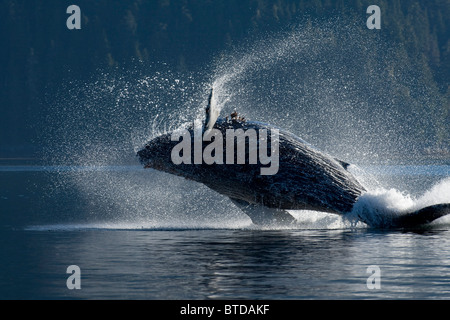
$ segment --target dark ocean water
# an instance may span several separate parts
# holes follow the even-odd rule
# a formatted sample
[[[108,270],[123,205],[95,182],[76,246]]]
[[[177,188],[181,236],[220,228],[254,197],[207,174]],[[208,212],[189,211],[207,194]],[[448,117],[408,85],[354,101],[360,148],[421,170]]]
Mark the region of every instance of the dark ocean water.
[[[196,184],[174,177],[135,167],[62,167],[2,166],[0,170],[0,299],[290,299],[450,299],[450,219],[445,217],[420,230],[378,230],[348,225],[338,217],[316,213],[298,213],[299,223],[294,228],[256,227],[227,200]],[[435,197],[437,193],[448,192],[449,166],[392,166],[367,168],[379,183],[400,190],[405,198]],[[69,289],[67,268],[73,264],[79,267],[81,289]],[[441,182],[440,188],[432,188]]]

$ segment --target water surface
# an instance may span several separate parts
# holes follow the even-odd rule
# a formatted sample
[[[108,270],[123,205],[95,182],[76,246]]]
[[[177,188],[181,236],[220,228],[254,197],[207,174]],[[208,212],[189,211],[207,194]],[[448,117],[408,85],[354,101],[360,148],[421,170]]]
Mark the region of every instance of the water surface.
[[[3,167],[0,171],[1,237],[0,298],[5,299],[378,299],[450,299],[450,221],[444,217],[429,227],[418,230],[374,230],[363,226],[351,227],[337,217],[321,214],[303,215],[295,228],[258,228],[223,198],[196,184],[171,176],[142,170],[138,167]],[[449,176],[448,165],[425,168],[384,168],[383,173],[402,182],[397,185],[409,186],[412,197]],[[68,290],[66,268],[75,264],[81,269],[81,290]],[[369,266],[378,266],[381,272],[380,289],[368,289]],[[412,191],[412,185],[421,185]]]

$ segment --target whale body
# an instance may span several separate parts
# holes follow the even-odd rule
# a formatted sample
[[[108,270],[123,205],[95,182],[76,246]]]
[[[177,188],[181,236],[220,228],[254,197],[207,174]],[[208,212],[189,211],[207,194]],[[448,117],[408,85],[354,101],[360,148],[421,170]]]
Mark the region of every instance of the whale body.
[[[137,154],[145,168],[152,168],[204,184],[213,190],[230,198],[234,204],[250,217],[255,224],[260,224],[275,220],[280,223],[289,224],[296,220],[286,210],[310,210],[343,215],[350,213],[358,199],[366,190],[348,170],[349,164],[319,151],[295,135],[280,128],[264,123],[234,117],[217,119],[212,127],[220,132],[224,151],[227,143],[226,136],[227,130],[266,130],[270,132],[274,130],[278,131],[278,171],[271,175],[261,175],[261,168],[268,166],[260,163],[248,163],[250,148],[249,139],[245,139],[245,164],[211,163],[185,163],[175,164],[172,158],[172,151],[179,141],[172,141],[172,132],[161,135],[148,142]],[[393,218],[389,223],[389,227],[413,227],[428,223],[438,218],[450,213],[450,204],[441,204],[428,207]],[[194,138],[197,129],[194,123],[184,129]],[[362,215],[358,218],[368,225],[372,224]],[[191,139],[191,151],[195,148],[195,139]],[[209,143],[202,142],[202,152]],[[267,142],[269,150],[272,145],[272,139]],[[202,132],[208,129],[205,124]],[[212,108],[208,105],[207,112]]]

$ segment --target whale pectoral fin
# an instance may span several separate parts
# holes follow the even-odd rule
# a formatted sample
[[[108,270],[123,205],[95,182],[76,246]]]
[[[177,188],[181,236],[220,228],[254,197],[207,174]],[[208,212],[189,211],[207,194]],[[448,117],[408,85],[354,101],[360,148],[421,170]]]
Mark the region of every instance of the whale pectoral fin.
[[[266,225],[276,223],[274,224],[288,225],[292,224],[296,219],[290,214],[286,210],[266,207],[267,206],[252,204],[243,200],[232,198],[230,198],[233,203],[242,211],[249,216],[253,223],[257,225]]]
[[[205,124],[204,125],[204,129],[205,131],[213,128],[216,121],[219,115],[220,111],[215,103],[214,94],[213,88],[212,87],[208,98],[208,102],[207,106],[205,110],[206,114]]]
[[[439,204],[426,207],[413,212],[402,215],[398,217],[393,220],[393,224],[395,227],[406,228],[410,228],[419,226],[424,225],[430,223],[435,220],[446,215],[450,214],[450,202],[445,204]]]

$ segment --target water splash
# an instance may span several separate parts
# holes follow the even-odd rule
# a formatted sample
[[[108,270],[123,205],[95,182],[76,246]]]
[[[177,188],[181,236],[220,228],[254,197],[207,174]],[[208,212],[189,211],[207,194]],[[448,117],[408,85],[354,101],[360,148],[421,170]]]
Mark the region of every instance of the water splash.
[[[410,66],[398,62],[392,49],[384,42],[350,24],[334,21],[301,25],[288,30],[233,49],[216,61],[214,67],[199,74],[180,74],[161,64],[105,72],[101,71],[89,82],[69,82],[63,86],[62,93],[55,97],[44,138],[49,142],[46,160],[52,164],[67,164],[73,166],[136,164],[135,153],[145,142],[162,133],[170,131],[188,122],[203,119],[208,89],[214,87],[216,105],[222,112],[222,116],[236,109],[248,119],[264,121],[284,128],[298,135],[324,151],[350,162],[375,161],[384,156],[410,154],[409,147],[418,139],[409,132],[414,120],[409,112],[405,113],[401,92],[414,90],[421,86]],[[155,171],[143,169],[132,174],[105,172],[93,176],[90,172],[61,172],[55,186],[70,185],[90,203],[90,221],[107,221],[104,226],[151,228],[184,226],[189,228],[212,227],[237,228],[248,227],[250,221],[224,197],[216,194],[203,186]],[[448,188],[448,182],[433,188],[421,198],[415,199],[394,189],[374,189],[362,197],[355,208],[378,220],[426,203]],[[339,228],[347,226],[340,218],[318,213],[296,212],[300,228]],[[418,105],[432,100],[426,93],[412,101]],[[425,114],[421,114],[425,125],[432,120]]]
[[[217,62],[211,81],[217,94],[218,105],[224,116],[235,110],[245,115],[247,119],[254,119],[280,126],[302,137],[317,147],[351,163],[375,162],[419,157],[417,151],[421,146],[432,143],[435,136],[433,121],[437,118],[433,111],[439,102],[425,86],[425,78],[414,65],[409,64],[399,57],[400,44],[393,44],[359,26],[341,19],[330,21],[314,21],[296,26],[289,30],[264,37],[233,49],[231,53],[223,56]],[[416,125],[423,127],[423,135],[417,135]]]
[[[94,164],[103,165],[114,165],[133,162],[135,151],[150,138],[178,127],[185,122],[193,120],[198,104],[195,98],[202,84],[191,74],[180,75],[170,70],[163,64],[146,66],[139,64],[129,69],[118,69],[110,71],[100,71],[92,76],[91,82],[81,82],[71,81],[62,85],[61,93],[50,100],[49,115],[45,120],[47,129],[41,137],[49,145],[44,159],[53,164],[86,165]]]
[[[416,211],[422,208],[443,203],[450,203],[450,178],[446,178],[433,185],[433,187],[418,197],[415,197],[406,192],[402,192],[394,188],[387,189],[378,187],[374,189],[369,189],[369,191],[362,195],[355,204],[352,211],[343,217],[348,221],[354,225],[359,222],[362,218],[369,223],[369,226],[383,228],[392,226],[392,221],[397,217],[407,213]],[[435,224],[444,222],[448,223],[449,217],[442,217]]]

